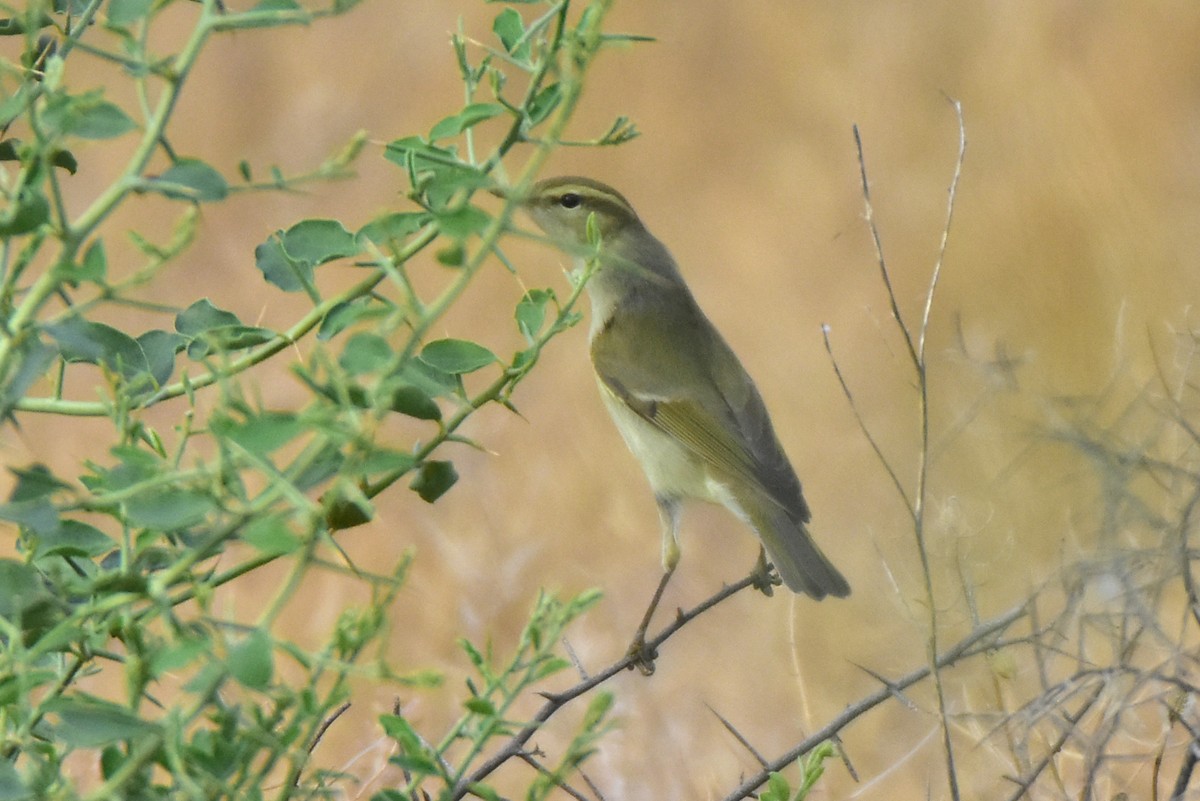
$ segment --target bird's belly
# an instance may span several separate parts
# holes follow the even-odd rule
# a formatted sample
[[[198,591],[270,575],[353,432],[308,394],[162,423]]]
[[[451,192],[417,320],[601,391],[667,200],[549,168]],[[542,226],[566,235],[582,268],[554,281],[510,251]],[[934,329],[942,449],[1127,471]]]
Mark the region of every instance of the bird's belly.
[[[601,394],[613,420],[630,450],[638,460],[656,496],[683,499],[692,498],[730,506],[732,500],[724,485],[713,477],[702,459],[688,450],[672,437],[641,417],[601,384]]]

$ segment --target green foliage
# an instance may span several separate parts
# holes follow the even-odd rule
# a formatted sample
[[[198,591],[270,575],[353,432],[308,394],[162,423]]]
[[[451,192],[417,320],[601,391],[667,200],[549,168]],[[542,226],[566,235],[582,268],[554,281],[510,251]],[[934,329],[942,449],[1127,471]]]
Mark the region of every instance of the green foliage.
[[[824,771],[824,762],[836,754],[835,746],[830,742],[824,741],[796,761],[800,772],[799,782],[794,792],[788,780],[779,772],[770,773],[765,790],[759,797],[761,801],[804,801],[808,796],[810,791]]]
[[[489,212],[474,202],[516,145],[533,145],[516,182],[527,186],[573,114],[589,63],[611,36],[601,31],[608,2],[555,2],[538,11],[516,2],[498,10],[487,46],[453,45],[467,100],[421,134],[395,138],[381,153],[405,187],[406,207],[366,221],[307,219],[266,235],[245,264],[261,273],[265,293],[299,293],[309,307],[287,325],[250,324],[203,296],[176,310],[144,303],[143,295],[200,235],[198,207],[246,193],[281,191],[349,175],[367,140],[365,133],[310,171],[258,181],[249,163],[228,174],[198,155],[179,156],[170,145],[173,113],[206,46],[235,30],[248,46],[257,28],[307,25],[351,11],[355,0],[303,6],[289,0],[265,0],[244,11],[213,1],[85,0],[67,5],[37,0],[22,7],[0,6],[0,33],[22,43],[22,56],[0,68],[0,422],[11,427],[30,414],[107,418],[111,433],[77,469],[57,474],[41,463],[12,469],[16,486],[0,507],[8,557],[0,567],[0,799],[332,797],[341,778],[312,764],[310,751],[358,675],[412,690],[437,683],[426,671],[399,675],[377,657],[410,564],[350,566],[335,542],[339,530],[369,521],[377,495],[407,486],[427,503],[438,501],[460,479],[452,461],[461,423],[486,404],[506,406],[551,339],[577,322],[578,283],[562,301],[551,288],[529,290],[514,313],[523,344],[516,352],[460,338],[429,336],[480,270],[496,257],[514,209]],[[565,603],[542,595],[509,662],[463,643],[476,676],[466,686],[461,720],[436,743],[398,713],[381,720],[409,777],[410,795],[435,783],[452,796],[500,797],[478,773],[482,754],[521,725],[512,705],[569,664],[554,653],[565,627],[596,600],[590,593]],[[287,641],[278,627],[305,576],[323,569],[356,575],[371,596],[361,607],[346,607],[315,648]],[[611,699],[596,693],[556,765],[536,773],[527,797],[542,798],[576,770],[605,729]],[[221,590],[274,562],[288,575],[251,622],[233,620],[216,601]],[[308,394],[297,408],[270,408],[254,398],[258,372],[304,340],[306,356],[290,372]],[[114,212],[136,197],[176,212],[174,230],[114,230]],[[120,66],[134,93],[76,88],[94,59]],[[82,159],[120,163],[114,183],[89,196],[72,181]],[[174,53],[150,51],[172,6],[193,25]],[[157,327],[129,329],[119,311],[132,304],[162,317]],[[410,439],[407,448],[376,439],[382,421],[399,419]],[[145,412],[174,398],[185,408],[163,431]],[[97,786],[78,785],[66,762],[90,764]],[[622,120],[592,144],[612,144],[634,133]],[[354,284],[329,290],[331,270],[354,271]],[[122,238],[134,243],[134,256],[113,257]],[[485,130],[496,146],[478,154],[477,134]],[[127,95],[144,99],[136,109],[113,100]],[[414,285],[439,287],[426,297]]]

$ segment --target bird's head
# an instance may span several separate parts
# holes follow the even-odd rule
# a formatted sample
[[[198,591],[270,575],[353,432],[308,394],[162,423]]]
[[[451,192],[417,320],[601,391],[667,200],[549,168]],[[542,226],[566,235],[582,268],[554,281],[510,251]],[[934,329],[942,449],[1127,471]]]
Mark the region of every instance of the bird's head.
[[[541,229],[552,239],[561,245],[573,248],[585,246],[588,242],[587,226],[589,217],[593,216],[602,241],[610,244],[620,240],[624,235],[644,230],[641,222],[630,204],[619,192],[604,184],[584,177],[568,176],[546,179],[536,183],[522,205]]]

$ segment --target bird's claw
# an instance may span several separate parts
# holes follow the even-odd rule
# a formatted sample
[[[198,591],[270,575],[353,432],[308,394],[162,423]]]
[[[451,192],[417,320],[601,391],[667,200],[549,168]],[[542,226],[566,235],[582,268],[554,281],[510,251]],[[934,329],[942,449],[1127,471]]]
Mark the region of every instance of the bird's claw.
[[[636,667],[643,676],[651,676],[655,671],[655,660],[658,656],[657,649],[647,643],[645,639],[645,631],[639,631],[630,646],[626,655],[630,662],[630,667]]]
[[[751,577],[753,581],[753,587],[769,597],[773,596],[774,587],[782,585],[782,578],[774,567],[767,559],[765,549],[760,549],[757,562],[751,573]]]

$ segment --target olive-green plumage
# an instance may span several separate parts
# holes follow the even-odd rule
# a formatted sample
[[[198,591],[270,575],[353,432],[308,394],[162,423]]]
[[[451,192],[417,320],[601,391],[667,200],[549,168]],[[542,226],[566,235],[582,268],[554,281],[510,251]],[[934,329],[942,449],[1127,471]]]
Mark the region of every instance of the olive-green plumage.
[[[677,523],[681,502],[694,498],[724,505],[753,527],[788,588],[817,598],[849,595],[849,585],[818,548],[804,526],[811,517],[798,480],[776,436],[764,404],[754,384],[729,346],[697,305],[668,250],[647,230],[624,196],[607,186],[586,178],[562,176],[537,183],[523,204],[534,220],[559,246],[578,255],[586,251],[588,218],[592,215],[601,237],[600,264],[587,286],[593,309],[590,350],[601,391],[611,415],[633,453],[638,458],[655,493],[663,521],[663,558],[666,569],[673,569],[679,558]]]

